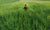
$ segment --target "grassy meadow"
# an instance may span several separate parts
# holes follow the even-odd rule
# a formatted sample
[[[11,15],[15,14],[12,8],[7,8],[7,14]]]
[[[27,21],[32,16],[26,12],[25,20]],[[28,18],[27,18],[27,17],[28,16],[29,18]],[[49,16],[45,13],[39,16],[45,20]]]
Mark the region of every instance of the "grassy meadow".
[[[13,2],[9,3],[11,2],[5,3],[7,2],[3,3],[0,2],[0,30],[50,30],[50,1],[34,1],[36,2],[32,1],[34,2]],[[25,4],[27,4],[28,9],[27,10],[26,12],[24,9]]]

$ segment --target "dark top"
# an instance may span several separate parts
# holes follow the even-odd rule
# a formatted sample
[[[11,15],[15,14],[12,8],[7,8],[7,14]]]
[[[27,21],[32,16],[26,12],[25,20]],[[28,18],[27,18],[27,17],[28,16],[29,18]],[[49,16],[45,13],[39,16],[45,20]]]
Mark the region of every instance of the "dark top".
[[[27,7],[25,5],[24,9],[27,10]]]

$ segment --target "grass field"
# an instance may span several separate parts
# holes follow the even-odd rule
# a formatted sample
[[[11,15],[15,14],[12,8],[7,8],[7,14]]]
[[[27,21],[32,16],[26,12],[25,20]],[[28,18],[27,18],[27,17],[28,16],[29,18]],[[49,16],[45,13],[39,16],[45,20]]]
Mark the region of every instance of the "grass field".
[[[8,3],[2,4],[4,3],[0,4],[0,30],[50,30],[50,1],[35,1],[31,2],[17,2]],[[24,7],[25,3],[26,3],[28,8],[26,12],[24,9]]]
[[[20,0],[0,0],[0,4],[5,4],[15,2]]]

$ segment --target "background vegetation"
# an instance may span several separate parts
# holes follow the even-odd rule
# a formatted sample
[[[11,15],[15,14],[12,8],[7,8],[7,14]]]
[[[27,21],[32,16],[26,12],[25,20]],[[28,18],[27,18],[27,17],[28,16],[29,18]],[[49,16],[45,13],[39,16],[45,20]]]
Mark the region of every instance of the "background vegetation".
[[[0,4],[6,4],[4,3],[8,4],[6,3],[12,3],[20,0],[0,0]]]
[[[5,4],[0,4],[0,30],[50,30],[50,5],[49,1],[47,2],[42,2],[44,3],[40,2],[36,3],[38,2],[26,2],[27,6],[28,8],[26,12],[24,9],[23,10],[25,3],[25,2],[21,3],[23,2],[17,2]]]

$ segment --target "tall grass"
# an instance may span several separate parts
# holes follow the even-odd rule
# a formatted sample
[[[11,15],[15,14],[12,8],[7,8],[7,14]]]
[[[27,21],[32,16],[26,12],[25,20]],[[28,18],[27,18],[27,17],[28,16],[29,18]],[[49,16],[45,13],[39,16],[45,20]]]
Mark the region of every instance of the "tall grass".
[[[24,8],[24,4],[16,4],[16,5],[14,5],[13,7],[10,8],[9,6],[8,7],[3,8],[4,6],[2,7],[2,9],[0,9],[3,12],[3,14],[0,12],[1,14],[0,14],[0,30],[49,30],[50,28],[49,26],[50,24],[49,24],[50,22],[49,22],[50,20],[48,21],[48,19],[47,19],[48,16],[50,14],[49,11],[50,11],[50,9],[48,9],[49,7],[47,7],[46,5],[43,5],[38,3],[34,3],[32,4],[32,3],[28,3],[28,8],[26,12],[23,8]],[[3,11],[3,10],[5,10]],[[49,24],[49,25],[48,24]]]

